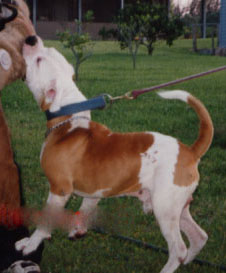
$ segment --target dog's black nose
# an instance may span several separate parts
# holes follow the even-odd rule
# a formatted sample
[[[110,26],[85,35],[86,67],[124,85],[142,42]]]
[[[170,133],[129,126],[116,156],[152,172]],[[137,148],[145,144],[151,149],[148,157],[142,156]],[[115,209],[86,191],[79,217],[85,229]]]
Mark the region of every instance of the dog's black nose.
[[[28,36],[25,41],[25,43],[31,46],[34,46],[36,44],[38,40],[36,36]]]

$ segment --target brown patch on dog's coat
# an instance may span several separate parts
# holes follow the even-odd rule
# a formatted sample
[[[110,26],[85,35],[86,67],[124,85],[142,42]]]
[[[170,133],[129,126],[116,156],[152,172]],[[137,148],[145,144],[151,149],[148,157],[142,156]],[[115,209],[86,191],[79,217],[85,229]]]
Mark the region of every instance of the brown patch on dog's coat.
[[[140,188],[138,177],[141,165],[141,158],[140,154],[145,152],[153,143],[154,140],[152,134],[140,133],[129,133],[125,134],[117,133],[112,133],[109,129],[104,126],[94,122],[90,122],[90,129],[78,128],[68,133],[67,132],[70,128],[69,124],[57,129],[48,137],[41,161],[42,166],[49,180],[51,187],[51,192],[58,195],[62,195],[69,194],[76,190],[80,192],[92,195],[99,190],[103,190],[104,197],[118,195],[138,191]]]
[[[197,166],[197,160],[190,148],[185,145],[181,143],[179,143],[179,154],[177,159],[177,163],[175,167],[174,180],[174,184],[178,185],[179,186],[188,186],[195,182],[197,183],[199,179],[199,174]]]

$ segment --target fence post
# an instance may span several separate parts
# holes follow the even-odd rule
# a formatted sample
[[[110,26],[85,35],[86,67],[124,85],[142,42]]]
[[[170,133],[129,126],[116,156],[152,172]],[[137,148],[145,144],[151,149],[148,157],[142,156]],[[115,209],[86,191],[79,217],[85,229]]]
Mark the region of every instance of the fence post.
[[[226,0],[221,0],[220,17],[220,48],[226,48]]]
[[[193,51],[196,52],[198,51],[197,46],[197,27],[194,23],[192,26],[192,30],[193,44]]]
[[[220,41],[220,32],[219,28],[220,28],[219,24],[217,24],[217,30],[216,28],[217,34],[216,32],[217,38],[217,47],[219,47]]]
[[[214,40],[215,36],[214,38],[215,34],[215,29],[213,25],[211,36],[211,55],[215,55],[215,42]]]
[[[78,0],[78,23],[77,21],[78,27],[78,33],[81,34],[82,32],[82,0]]]

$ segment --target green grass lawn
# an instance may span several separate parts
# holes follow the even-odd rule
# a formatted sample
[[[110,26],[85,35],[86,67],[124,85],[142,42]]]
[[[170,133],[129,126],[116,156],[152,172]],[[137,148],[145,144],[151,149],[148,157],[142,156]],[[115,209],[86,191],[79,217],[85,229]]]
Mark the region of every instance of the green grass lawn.
[[[58,230],[54,232],[50,242],[46,242],[41,265],[43,272],[62,273],[78,272],[83,273],[134,273],[159,272],[167,260],[167,256],[160,253],[142,248],[134,244],[113,238],[111,234],[120,234],[132,237],[162,247],[167,247],[153,216],[147,216],[143,214],[139,201],[132,198],[103,199],[99,205],[101,213],[99,223],[110,235],[103,235],[90,231],[86,237],[75,242],[68,241],[66,233]],[[89,98],[102,93],[108,93],[112,95],[120,95],[128,91],[155,85],[225,65],[226,59],[221,57],[198,55],[191,51],[192,41],[186,40],[177,40],[172,48],[168,48],[162,43],[158,44],[152,57],[147,55],[145,48],[140,49],[137,59],[137,70],[132,70],[132,61],[127,51],[121,51],[117,42],[96,42],[93,56],[82,65],[80,71],[80,79],[77,84],[83,93]],[[224,71],[168,88],[186,90],[201,99],[209,111],[215,127],[215,135],[211,148],[203,158],[199,167],[201,176],[200,184],[194,195],[194,200],[191,207],[192,215],[198,223],[209,234],[209,239],[206,245],[197,257],[218,264],[226,264],[226,114],[226,71]],[[21,168],[23,190],[27,206],[42,208],[48,195],[49,186],[39,164],[39,155],[45,132],[45,116],[38,108],[31,94],[22,82],[18,81],[6,88],[2,93],[2,101],[12,136],[12,143],[16,160]],[[92,116],[94,120],[105,124],[113,130],[122,132],[129,131],[156,131],[174,136],[187,144],[193,143],[197,136],[198,130],[198,120],[194,111],[182,102],[164,100],[158,97],[155,92],[144,95],[133,101],[120,101],[107,110],[93,112]],[[221,272],[214,268],[192,264],[185,266],[181,266],[177,272],[202,273],[210,273]],[[54,46],[64,54],[69,61],[73,63],[73,57],[71,51],[63,49],[59,42],[46,41],[46,46]],[[72,197],[67,207],[76,211],[81,203],[81,198]]]

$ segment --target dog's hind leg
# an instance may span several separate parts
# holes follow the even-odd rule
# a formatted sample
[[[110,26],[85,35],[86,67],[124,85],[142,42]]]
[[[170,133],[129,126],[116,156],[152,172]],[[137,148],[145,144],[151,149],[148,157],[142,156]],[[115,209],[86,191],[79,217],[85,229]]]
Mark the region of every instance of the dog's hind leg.
[[[191,262],[194,258],[201,250],[205,244],[208,238],[208,236],[204,230],[202,230],[194,220],[191,215],[189,209],[189,205],[186,205],[183,210],[180,220],[180,227],[181,229],[185,234],[188,238],[190,245],[188,249],[188,254],[184,262],[184,264]]]
[[[83,237],[87,232],[89,224],[91,223],[95,213],[95,209],[100,199],[98,198],[83,198],[83,200],[78,212],[76,213],[75,228],[69,232],[69,239],[73,239]]]
[[[152,200],[153,210],[158,222],[162,233],[168,245],[169,255],[168,261],[164,267],[161,271],[161,273],[170,273],[174,272],[185,259],[187,255],[187,249],[185,244],[182,238],[179,225],[180,217],[183,206],[182,204],[180,205],[181,202],[174,202],[174,200],[177,200],[176,197],[171,195],[167,197],[162,196],[157,193]]]

